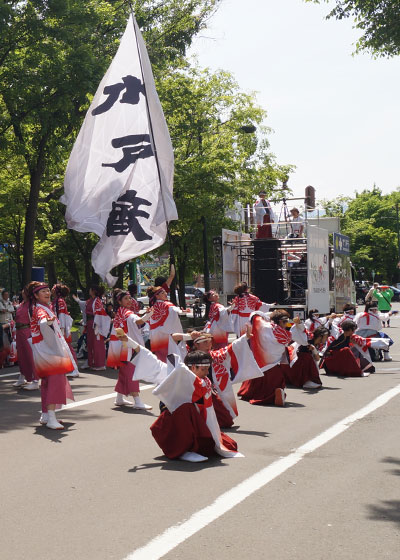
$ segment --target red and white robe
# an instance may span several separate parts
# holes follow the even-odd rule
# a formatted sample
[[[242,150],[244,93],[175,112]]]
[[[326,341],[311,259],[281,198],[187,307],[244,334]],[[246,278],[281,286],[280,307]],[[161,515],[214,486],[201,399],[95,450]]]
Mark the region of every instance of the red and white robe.
[[[236,400],[233,388],[233,384],[241,383],[247,380],[259,377],[263,377],[263,373],[257,364],[249,345],[249,339],[244,335],[224,348],[210,352],[212,359],[211,373],[213,384],[223,404],[228,411],[233,421],[238,414]]]
[[[274,323],[267,321],[259,315],[255,314],[252,323],[252,335],[250,345],[259,368],[264,373],[263,377],[244,381],[237,395],[253,404],[271,404],[275,402],[275,389],[284,389],[286,385],[285,380],[285,368],[293,366],[297,359],[297,352],[290,342],[294,341],[306,346],[308,342],[304,329],[304,325],[293,325],[290,332]]]
[[[32,349],[34,362],[37,375],[42,378],[41,387],[42,411],[47,413],[47,405],[52,404],[59,406],[66,403],[67,399],[73,400],[72,390],[65,374],[72,372],[74,368],[68,346],[60,329],[57,318],[50,308],[41,304],[37,304],[33,307],[31,321]],[[48,323],[49,320],[54,322],[50,325]]]
[[[131,301],[129,307],[129,309],[135,313],[136,314],[138,314],[141,308],[139,303],[135,298],[131,297]]]
[[[179,316],[179,308],[175,307],[172,302],[157,300],[153,307],[154,310],[149,322],[150,328],[150,341],[151,349],[161,361],[166,362],[168,353],[172,353],[169,350],[170,335],[174,333],[182,333],[183,331]]]
[[[368,351],[369,348],[381,349],[385,351],[389,349],[389,340],[382,338],[365,338],[353,333],[349,340],[343,340],[341,345],[340,337],[336,340],[330,337],[321,365],[325,369],[326,373],[346,377],[361,377],[364,371],[369,371],[372,367],[370,355]],[[336,342],[339,343],[335,349]]]
[[[227,309],[221,304],[214,301],[210,307],[208,320],[204,328],[205,332],[212,334],[213,338],[213,348],[216,349],[222,348],[228,345],[228,332],[234,332],[234,326],[230,315]]]
[[[113,327],[111,333],[110,341],[107,359],[107,366],[113,368],[119,368],[122,362],[130,361],[132,356],[132,350],[116,336],[116,328],[122,328],[127,336],[142,346],[144,346],[144,341],[140,329],[136,323],[141,318],[129,309],[120,306],[113,320]]]
[[[329,319],[326,317],[319,317],[312,319],[308,319],[304,322],[306,330],[310,333],[314,333],[315,329],[321,327],[329,328]]]
[[[354,320],[357,325],[357,332],[361,332],[361,333],[365,332],[370,331],[378,332],[382,330],[382,326],[381,313],[377,312],[376,314],[371,312],[365,312],[357,314]]]
[[[59,322],[60,328],[63,334],[68,346],[74,366],[74,374],[79,374],[77,363],[77,359],[75,351],[72,346],[72,341],[71,328],[73,324],[73,320],[71,316],[68,311],[67,305],[65,301],[62,297],[58,297],[51,305],[51,309],[57,317]]]
[[[251,313],[258,310],[267,314],[271,306],[268,304],[264,303],[257,297],[252,294],[246,292],[241,296],[236,296],[232,303],[233,309],[232,307],[231,315],[235,334],[239,337],[246,333],[246,326],[249,321]]]
[[[198,437],[199,429],[201,432],[200,439],[208,439],[216,453],[224,457],[237,457],[242,455],[236,451],[237,447],[235,442],[226,435],[221,433],[212,403],[212,389],[211,382],[208,378],[200,379],[188,368],[183,364],[179,364],[153,392],[166,406],[168,410],[164,411],[151,427],[152,434],[166,455],[171,458],[178,457],[187,451],[206,452],[198,447],[187,448],[186,440],[191,447]],[[175,419],[182,420],[175,424]],[[172,429],[175,433],[167,433]]]
[[[355,315],[347,312],[345,311],[342,317],[338,317],[333,320],[331,329],[331,333],[334,337],[336,340],[343,332],[343,331],[341,327],[343,322],[347,320],[355,321]]]
[[[87,320],[86,324],[88,357],[88,363],[90,367],[104,367],[106,358],[105,339],[109,333],[111,321],[105,310],[101,298],[97,297],[87,300],[86,305],[86,312]]]

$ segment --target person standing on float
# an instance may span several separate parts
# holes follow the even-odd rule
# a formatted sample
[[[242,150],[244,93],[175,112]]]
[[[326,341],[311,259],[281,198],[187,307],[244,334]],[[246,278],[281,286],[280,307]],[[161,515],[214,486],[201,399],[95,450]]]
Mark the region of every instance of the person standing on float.
[[[69,350],[59,326],[57,318],[50,306],[51,293],[47,284],[34,281],[27,285],[27,291],[32,311],[30,324],[32,336],[32,349],[36,372],[41,379],[41,391],[42,413],[40,419],[40,423],[51,429],[60,430],[65,428],[57,419],[55,411],[68,401],[67,399],[74,400],[71,388],[66,375],[74,369]]]

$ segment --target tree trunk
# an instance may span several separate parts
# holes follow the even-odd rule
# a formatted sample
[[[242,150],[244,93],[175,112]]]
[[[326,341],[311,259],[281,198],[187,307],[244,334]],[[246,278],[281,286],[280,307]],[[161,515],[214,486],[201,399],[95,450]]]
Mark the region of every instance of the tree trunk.
[[[179,298],[179,302],[180,306],[184,309],[186,308],[185,289],[186,262],[188,255],[188,245],[184,242],[182,253],[178,261],[178,268]]]
[[[25,226],[23,252],[23,260],[22,283],[24,286],[31,281],[32,268],[33,264],[34,240],[35,236],[37,215],[40,188],[42,173],[43,173],[42,169],[36,168],[36,170],[31,173],[30,184],[30,192],[28,204],[25,216]]]
[[[52,260],[47,262],[48,276],[48,283],[50,287],[50,288],[55,284],[57,283],[57,275],[54,260]]]

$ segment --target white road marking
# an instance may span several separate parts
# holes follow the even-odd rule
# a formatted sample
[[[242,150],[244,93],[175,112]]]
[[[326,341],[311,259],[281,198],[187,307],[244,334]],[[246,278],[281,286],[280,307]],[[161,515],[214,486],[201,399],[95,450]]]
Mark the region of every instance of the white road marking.
[[[92,398],[87,399],[70,403],[62,406],[62,411],[73,408],[86,405],[93,403],[98,402],[116,397],[117,392],[111,393]],[[140,391],[151,389],[155,387],[155,385],[140,385]]]
[[[189,538],[239,504],[254,493],[296,464],[308,454],[314,451],[345,431],[354,423],[386,404],[391,399],[400,394],[400,384],[379,396],[364,407],[335,424],[288,455],[274,462],[218,497],[212,504],[196,512],[188,519],[167,529],[161,534],[142,547],[129,554],[124,560],[158,560]]]
[[[15,372],[6,374],[2,374],[1,373],[0,378],[9,377],[16,375],[19,375],[20,373],[20,371]]]

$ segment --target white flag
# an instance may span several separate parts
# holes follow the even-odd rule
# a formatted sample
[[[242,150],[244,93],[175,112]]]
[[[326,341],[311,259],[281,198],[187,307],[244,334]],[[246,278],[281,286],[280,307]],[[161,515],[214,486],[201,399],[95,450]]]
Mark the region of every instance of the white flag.
[[[164,116],[156,91],[150,63],[144,43],[135,19],[131,15],[115,57],[101,83],[92,102],[70,156],[64,182],[64,195],[61,200],[67,206],[65,215],[68,227],[77,231],[95,233],[101,238],[92,253],[92,263],[96,272],[112,286],[116,281],[108,272],[115,266],[157,248],[164,242],[166,235],[166,222],[178,218],[172,192],[174,166],[172,146]]]

